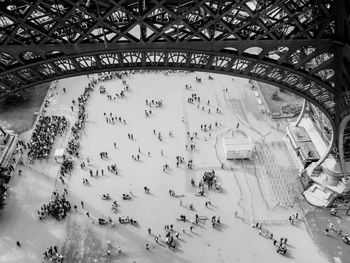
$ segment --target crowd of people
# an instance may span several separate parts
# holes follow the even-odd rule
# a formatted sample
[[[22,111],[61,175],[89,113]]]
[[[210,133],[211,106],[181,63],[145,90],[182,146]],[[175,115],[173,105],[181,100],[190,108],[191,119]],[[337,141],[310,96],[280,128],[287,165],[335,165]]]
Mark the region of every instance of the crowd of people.
[[[53,200],[52,200],[47,204],[43,204],[38,212],[39,219],[41,220],[50,215],[58,220],[64,219],[67,215],[67,211],[68,213],[71,209],[71,205],[70,203],[67,199],[66,201],[65,193],[61,195],[56,191],[54,191],[53,194]]]
[[[262,224],[258,222],[255,222],[257,223],[251,225],[252,227],[257,229],[260,236],[263,236],[269,239],[272,239],[273,243],[273,245],[277,247],[276,252],[282,255],[285,255],[287,252],[287,241],[288,241],[287,237],[281,237],[279,241],[276,239],[275,238],[272,232],[271,232],[265,228],[263,228]],[[237,218],[237,213],[236,216]]]
[[[44,251],[43,255],[44,259],[51,261],[49,262],[54,262],[61,263],[65,260],[64,259],[63,255],[59,254],[58,252],[58,248],[55,244],[54,246],[51,246]]]
[[[115,72],[102,73],[98,74],[97,81],[100,82],[116,79],[116,78],[120,79],[124,78],[122,77],[128,74],[128,72],[127,71],[123,71],[119,72],[115,71]]]
[[[327,236],[332,232],[336,233],[336,235],[340,237],[345,244],[350,244],[350,238],[348,234],[344,234],[342,229],[340,227],[338,230],[335,228],[333,223],[329,223],[329,226],[325,228],[324,234]]]
[[[76,121],[71,129],[72,131],[72,135],[68,143],[66,150],[68,153],[74,156],[79,157],[79,153],[80,143],[79,141],[80,137],[80,132],[83,127],[84,127],[86,119],[86,112],[85,105],[90,95],[90,92],[94,90],[93,89],[96,83],[95,81],[90,82],[87,87],[85,87],[83,94],[78,97],[78,114],[77,121]],[[73,104],[74,106],[75,102],[75,100]]]
[[[68,173],[72,171],[73,167],[73,160],[71,158],[64,155],[63,156],[63,161],[60,168],[60,174],[61,176],[65,176]]]
[[[95,85],[99,82],[117,78],[122,79],[125,73],[112,72],[107,74],[99,74],[97,80],[93,79],[84,92],[78,99],[78,117],[72,128],[72,134],[65,152],[71,155],[79,158],[80,136],[80,132],[84,127],[87,118],[85,105],[89,96]],[[55,190],[53,200],[48,203],[43,205],[38,213],[41,220],[49,214],[59,220],[65,218],[71,207],[70,203],[65,199],[66,191],[61,196]],[[215,171],[212,169],[205,172],[203,176],[203,180],[200,180],[198,186],[199,188],[198,195],[202,196],[205,194],[204,187],[206,183],[208,190],[212,189],[217,190],[221,187],[216,178]],[[59,255],[57,249],[50,247],[51,248],[44,252],[44,257],[50,261],[63,260],[63,256]],[[71,158],[65,156],[60,169],[61,176],[63,176],[73,169],[73,162]],[[171,232],[176,233],[175,237],[179,238],[179,233],[173,230],[173,225],[171,225],[171,229],[167,228],[166,241],[169,247],[174,248],[176,243]],[[273,239],[273,234],[262,228],[261,224],[256,223],[255,227],[259,230],[259,234],[267,235],[272,239],[275,245],[277,245],[277,240]],[[161,108],[163,105],[163,100],[146,100],[146,106]],[[287,238],[282,238],[277,250],[278,253],[285,254],[287,250],[286,248]],[[113,116],[111,112],[108,116],[105,112],[104,114],[107,123],[114,123],[116,121],[122,122],[121,117]],[[211,219],[212,227],[217,228],[221,226],[221,221],[220,216],[213,216]],[[119,217],[119,222],[123,224],[127,223],[136,224],[136,220],[128,217]],[[192,223],[190,227],[191,233],[195,225],[199,224],[200,220],[206,220],[204,215],[201,219],[196,213],[196,219],[191,220]],[[202,124],[200,128],[205,132],[210,131],[214,125],[217,127],[219,123],[215,122],[215,124]],[[187,134],[191,141],[190,147],[192,151],[196,148],[193,141],[197,136],[197,132],[192,135]],[[116,164],[107,165],[107,170],[112,173],[118,174]],[[176,165],[177,167],[185,162],[185,158],[181,156],[176,156]],[[193,101],[200,102],[200,97],[193,93],[191,98],[188,98],[188,102],[193,103]],[[99,218],[99,224],[103,224],[112,223],[112,219],[109,216],[107,219]],[[169,195],[172,197],[184,197],[184,195],[176,195],[174,190],[169,189]],[[114,200],[112,206],[112,212],[117,213],[118,203]],[[123,194],[121,199],[126,200],[132,199],[132,193],[128,194]],[[187,162],[187,169],[193,169],[193,162],[191,158]],[[139,160],[141,151],[139,146],[138,151],[139,153],[132,156],[133,159]],[[108,158],[107,152],[100,152],[99,154],[101,159]],[[107,193],[102,195],[102,200],[110,200],[111,196]],[[159,140],[162,141],[162,134],[153,130],[154,135],[157,135]],[[164,172],[170,169],[167,163],[162,166]],[[146,185],[143,189],[145,194],[149,194],[150,190]],[[134,133],[128,133],[128,138],[134,141]],[[190,210],[194,210],[192,202],[189,202],[188,207]],[[184,222],[187,220],[185,215],[181,215],[180,220]],[[193,178],[191,178],[191,186],[197,186]],[[83,177],[83,184],[90,184],[87,179]],[[155,239],[158,244],[161,237],[156,235]],[[212,204],[210,200],[205,202],[206,207]],[[85,162],[81,162],[81,169],[85,169]],[[90,176],[93,177],[93,171],[89,168]],[[173,136],[172,131],[169,131],[169,137]],[[298,218],[297,214],[293,216],[293,220]],[[101,168],[101,175],[104,175],[104,170]],[[106,254],[110,255],[111,251],[108,249]],[[98,169],[96,169],[96,176],[98,176]],[[183,227],[181,232],[186,233]],[[74,100],[72,108],[76,105]],[[201,78],[196,78],[199,83]],[[86,215],[90,218],[89,211]],[[146,111],[146,115],[152,112]],[[62,128],[58,134],[62,134]],[[160,154],[163,156],[163,149]],[[182,199],[179,204],[182,206]],[[206,103],[209,107],[210,102]],[[116,148],[116,142],[113,147]],[[89,166],[89,158],[87,162]],[[148,250],[148,243],[146,247]]]
[[[32,160],[37,159],[48,158],[55,138],[58,135],[62,135],[68,124],[67,119],[63,116],[56,116],[40,116],[32,134],[30,141],[28,144],[29,150],[27,154],[29,159]]]

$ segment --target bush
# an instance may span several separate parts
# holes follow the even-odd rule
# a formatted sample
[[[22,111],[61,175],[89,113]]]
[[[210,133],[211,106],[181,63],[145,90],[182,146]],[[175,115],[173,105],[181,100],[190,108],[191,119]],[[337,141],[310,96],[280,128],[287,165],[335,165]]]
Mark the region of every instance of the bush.
[[[279,98],[278,91],[276,91],[271,95],[271,99],[274,100],[279,100]]]
[[[302,108],[302,104],[294,103],[284,103],[281,107],[281,112],[285,114],[292,114],[296,115],[300,113]]]

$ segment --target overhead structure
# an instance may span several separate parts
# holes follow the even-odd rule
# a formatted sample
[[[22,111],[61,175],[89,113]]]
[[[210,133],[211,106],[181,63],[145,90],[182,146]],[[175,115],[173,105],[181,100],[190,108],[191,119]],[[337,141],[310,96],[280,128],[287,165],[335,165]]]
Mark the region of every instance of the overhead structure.
[[[284,88],[304,98],[320,109],[328,118],[333,129],[333,153],[339,153],[341,160],[350,160],[350,90],[350,0],[240,0],[233,1],[219,0],[34,0],[1,0],[0,5],[0,97],[22,90],[37,84],[72,76],[110,70],[145,69],[187,69],[220,73],[249,78],[268,83]]]

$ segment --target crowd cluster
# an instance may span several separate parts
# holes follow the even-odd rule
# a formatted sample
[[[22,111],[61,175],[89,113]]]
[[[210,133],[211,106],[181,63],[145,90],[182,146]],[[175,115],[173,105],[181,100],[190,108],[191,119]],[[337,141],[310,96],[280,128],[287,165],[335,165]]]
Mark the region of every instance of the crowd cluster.
[[[64,155],[63,157],[63,161],[60,168],[60,175],[63,176],[65,175],[73,169],[73,160],[71,158],[67,157]]]
[[[51,150],[52,145],[56,136],[58,135],[62,135],[68,123],[66,118],[63,116],[40,116],[32,135],[31,139],[28,145],[29,146],[28,157],[31,160],[44,158],[48,158]]]
[[[129,73],[125,71],[121,71],[123,72],[113,72],[103,73],[99,73],[98,76],[97,81],[100,82],[111,80],[117,78],[121,79],[124,76],[122,75],[126,75]]]
[[[97,79],[91,79],[91,81],[82,94],[78,99],[78,104],[73,100],[72,112],[77,106],[77,119],[71,129],[72,133],[65,150],[69,154],[79,158],[79,152],[81,131],[84,127],[87,119],[86,110],[86,103],[96,84],[100,82],[117,78],[121,79],[129,73],[110,72],[110,73],[99,74]],[[58,220],[65,218],[68,212],[71,208],[71,204],[66,199],[67,190],[65,190],[62,196],[58,192],[54,191],[53,198],[48,204],[44,204],[38,212],[40,220],[50,214]],[[203,178],[198,183],[199,190],[197,195],[204,196],[204,189],[206,185],[209,190],[222,190],[221,186],[216,177],[215,171],[212,169],[204,172]],[[174,237],[179,238],[179,232],[175,231],[172,224],[165,227],[166,232],[165,241],[162,239],[160,234],[155,236],[156,243],[161,242],[165,242],[169,248],[175,248],[176,243]],[[252,226],[259,230],[259,235],[265,235],[273,240],[273,244],[277,246],[277,252],[283,254],[287,252],[286,246],[287,238],[281,238],[279,245],[277,245],[278,241],[274,239],[272,234],[257,223]],[[63,262],[63,256],[58,253],[56,245],[47,249],[44,253],[44,258],[54,262]],[[73,169],[73,162],[71,158],[64,155],[60,170],[60,178],[63,184],[65,184],[62,177]],[[195,219],[191,219],[190,232],[194,231],[201,222],[209,219],[205,216],[200,216],[196,214]],[[160,108],[163,106],[163,100],[150,99],[146,101],[146,106]],[[211,216],[211,223],[213,228],[218,229],[222,227],[220,216]],[[136,220],[128,217],[121,217],[117,218],[121,224],[137,224]],[[113,123],[118,120],[121,122],[123,118],[104,113],[107,123]],[[98,224],[113,224],[111,217],[98,217]],[[197,137],[197,131],[191,136],[189,131],[186,135],[190,138],[191,144],[191,150],[195,149],[194,141]],[[210,132],[212,128],[212,124],[201,124],[201,131]],[[186,163],[185,158],[179,155],[176,158],[176,166]],[[200,97],[196,94],[192,94],[191,98],[188,98],[188,102],[193,103],[194,100],[200,103]],[[118,174],[116,164],[107,166],[107,171]],[[122,194],[122,200],[129,200],[133,198],[132,189],[129,194]],[[169,189],[169,195],[172,197],[185,197],[185,195],[176,195],[173,189]],[[112,205],[112,211],[117,214],[118,205],[115,199]],[[138,160],[140,159],[141,150],[138,146],[138,154],[132,156],[133,159]],[[160,141],[162,141],[162,134],[153,129],[153,134],[157,136]],[[99,153],[101,159],[108,158],[108,153],[105,151]],[[192,170],[193,164],[191,159],[187,161],[187,168]],[[102,195],[102,200],[110,200],[111,198],[108,193]],[[212,204],[210,198],[209,201],[205,201],[205,207],[209,208]],[[169,164],[163,164],[163,172],[169,170]],[[180,215],[180,221],[187,222],[186,215]],[[150,194],[150,189],[146,186],[143,187],[145,194]],[[134,133],[128,133],[128,138],[134,141]],[[188,208],[193,211],[194,210],[192,202],[188,202]],[[191,177],[191,186],[196,187],[196,181]],[[45,125],[46,130],[51,136],[53,131]],[[87,179],[83,177],[83,184],[90,184]],[[81,169],[85,169],[85,162],[80,163]],[[145,112],[147,116],[152,113],[148,108]],[[107,250],[108,256],[111,252],[109,244]],[[169,137],[173,137],[173,132],[169,130]],[[93,177],[93,170],[89,169],[90,176]],[[180,206],[186,207],[180,199]],[[186,233],[185,228],[182,226],[182,233]],[[196,77],[196,82],[201,82],[201,79]],[[89,158],[87,158],[87,165],[91,164]],[[103,176],[105,172],[101,168],[101,175]],[[90,218],[90,213],[86,211],[86,215]],[[54,131],[59,133],[56,125]],[[96,176],[99,175],[98,169],[96,169]],[[81,205],[84,210],[84,204],[81,200]],[[151,229],[148,227],[148,233],[151,234]],[[127,85],[125,80],[123,80],[123,85]],[[113,147],[117,149],[115,141]],[[163,149],[160,156],[164,156]],[[146,243],[146,250],[150,246]],[[122,250],[118,247],[118,254]],[[208,99],[207,106],[209,107],[210,103]],[[77,212],[77,207],[75,204],[74,208]],[[218,107],[216,113],[220,113]],[[219,126],[216,121],[215,127]],[[298,219],[297,213],[295,219]],[[150,156],[150,151],[147,155]],[[93,223],[97,221],[92,220]],[[122,121],[126,124],[125,120]]]
[[[76,122],[74,124],[72,128],[72,136],[69,141],[66,150],[69,154],[79,157],[79,153],[78,155],[80,145],[79,140],[80,136],[79,133],[80,131],[84,126],[86,119],[86,112],[85,105],[96,82],[88,83],[88,87],[86,87],[83,93],[78,99],[78,118]]]
[[[58,252],[58,248],[55,244],[55,246],[51,246],[44,251],[43,255],[44,259],[49,260],[51,262],[56,262],[60,263],[63,262],[63,255],[59,254]]]
[[[285,255],[287,252],[287,241],[288,241],[287,237],[281,237],[279,241],[275,239],[273,233],[268,230],[267,229],[262,227],[262,224],[257,222],[257,223],[250,225],[254,228],[258,229],[258,234],[267,238],[273,240],[273,245],[277,247],[276,252],[280,254]]]
[[[71,207],[71,206],[70,202],[66,200],[65,195],[66,194],[60,195],[58,192],[54,191],[54,195],[53,200],[48,203],[49,204],[44,204],[41,206],[41,210],[38,210],[39,219],[41,220],[45,218],[46,216],[50,215],[57,219],[57,220],[64,219],[66,216],[68,211],[70,211]]]
[[[348,234],[344,234],[342,229],[340,227],[337,231],[334,226],[332,222],[331,224],[330,222],[329,227],[326,227],[324,233],[326,236],[330,235],[331,232],[335,232],[342,240],[345,244],[350,244],[350,238]],[[334,236],[333,237],[334,239]]]

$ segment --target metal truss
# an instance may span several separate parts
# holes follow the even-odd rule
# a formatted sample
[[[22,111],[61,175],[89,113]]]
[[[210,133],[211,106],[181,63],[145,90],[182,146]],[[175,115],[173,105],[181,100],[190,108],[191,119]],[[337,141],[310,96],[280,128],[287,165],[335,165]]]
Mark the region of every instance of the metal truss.
[[[333,127],[335,135],[339,135],[339,123],[350,114],[350,94],[347,90],[350,85],[350,68],[349,27],[349,3],[345,0],[237,0],[233,1],[217,0],[36,0],[1,0],[0,5],[0,97],[32,86],[37,84],[71,76],[113,70],[144,69],[179,69],[196,70],[220,73],[250,78],[269,83],[289,90],[305,98],[320,108],[329,119]]]

